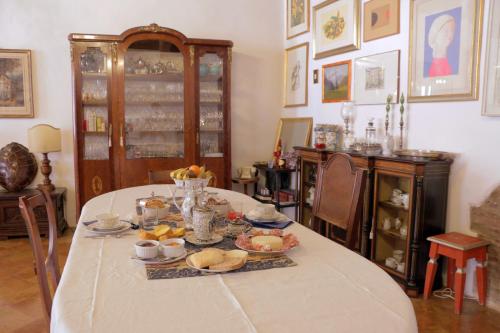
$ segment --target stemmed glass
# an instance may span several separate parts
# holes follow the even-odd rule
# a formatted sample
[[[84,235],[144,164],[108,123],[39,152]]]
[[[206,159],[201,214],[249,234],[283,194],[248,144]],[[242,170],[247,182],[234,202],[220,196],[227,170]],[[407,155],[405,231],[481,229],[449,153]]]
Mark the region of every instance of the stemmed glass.
[[[349,123],[352,127],[352,123],[354,118],[355,111],[353,102],[344,102],[342,106],[341,113],[341,115],[345,123],[345,127],[344,146],[345,149],[349,149],[350,146],[352,142],[352,131],[350,131]]]

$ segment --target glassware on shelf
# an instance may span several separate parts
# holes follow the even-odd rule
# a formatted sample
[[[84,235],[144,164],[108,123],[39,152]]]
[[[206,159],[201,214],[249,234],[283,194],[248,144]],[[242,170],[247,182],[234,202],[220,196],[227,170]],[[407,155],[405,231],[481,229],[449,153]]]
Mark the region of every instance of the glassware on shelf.
[[[344,102],[342,106],[341,113],[341,115],[345,123],[345,127],[344,146],[345,149],[349,149],[353,141],[353,136],[349,126],[353,121],[355,112],[354,107],[354,103],[352,102]]]
[[[109,149],[108,140],[107,136],[96,136],[92,134],[86,134],[84,140],[84,160],[105,160],[109,159]]]
[[[87,50],[80,55],[80,66],[81,72],[86,73],[102,73],[106,72],[106,54],[98,47],[88,47]]]
[[[365,130],[365,143],[368,145],[372,145],[377,143],[376,140],[376,129],[374,125],[374,118],[370,118],[368,124],[368,125]]]

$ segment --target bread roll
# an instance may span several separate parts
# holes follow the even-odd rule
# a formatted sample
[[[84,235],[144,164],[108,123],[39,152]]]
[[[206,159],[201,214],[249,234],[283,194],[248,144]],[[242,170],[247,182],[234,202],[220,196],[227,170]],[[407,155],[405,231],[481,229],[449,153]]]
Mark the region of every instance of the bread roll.
[[[244,260],[245,263],[246,261],[248,256],[248,252],[241,250],[231,250],[225,252],[225,259],[234,258],[240,258]]]
[[[255,236],[251,238],[252,246],[258,245],[256,246],[260,246],[265,250],[270,248],[273,251],[278,251],[282,249],[283,245],[283,241],[281,237],[269,235],[265,235],[261,236]]]
[[[222,263],[224,260],[224,251],[217,249],[212,249],[208,248],[210,249],[205,249],[200,252],[194,254],[190,256],[190,260],[193,265],[198,269],[208,267],[212,265],[216,265]]]
[[[209,268],[211,270],[232,270],[237,269],[241,267],[245,264],[244,259],[240,257],[230,257],[228,258],[227,258],[221,263],[213,265],[210,265]]]

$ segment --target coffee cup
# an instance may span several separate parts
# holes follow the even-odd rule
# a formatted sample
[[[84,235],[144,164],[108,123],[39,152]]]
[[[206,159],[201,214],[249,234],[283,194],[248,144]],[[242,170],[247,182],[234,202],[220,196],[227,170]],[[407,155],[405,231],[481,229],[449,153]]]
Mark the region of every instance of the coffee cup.
[[[275,206],[272,204],[259,204],[255,210],[259,218],[265,219],[269,218],[273,218],[275,214]]]
[[[398,262],[396,269],[399,272],[404,273],[405,267],[405,263],[403,262],[399,263]]]
[[[96,216],[98,226],[104,229],[110,229],[115,227],[118,226],[119,222],[119,215],[114,213],[104,213]]]
[[[383,222],[383,229],[387,231],[388,230],[390,230],[392,225],[391,220],[389,217],[386,217]]]
[[[395,258],[391,257],[389,257],[385,259],[385,265],[390,268],[395,269],[397,268],[398,263]]]
[[[402,250],[394,250],[393,253],[393,258],[399,263],[401,263],[403,260],[404,255],[404,251]]]

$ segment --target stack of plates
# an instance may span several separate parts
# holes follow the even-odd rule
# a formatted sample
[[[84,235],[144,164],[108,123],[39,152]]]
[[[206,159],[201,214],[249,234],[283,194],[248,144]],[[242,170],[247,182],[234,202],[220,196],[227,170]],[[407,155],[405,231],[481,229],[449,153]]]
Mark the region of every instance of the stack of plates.
[[[99,235],[106,235],[117,234],[125,231],[131,228],[131,224],[126,222],[120,221],[119,223],[114,226],[110,227],[105,227],[98,222],[87,225],[86,226],[87,231],[94,234]]]

